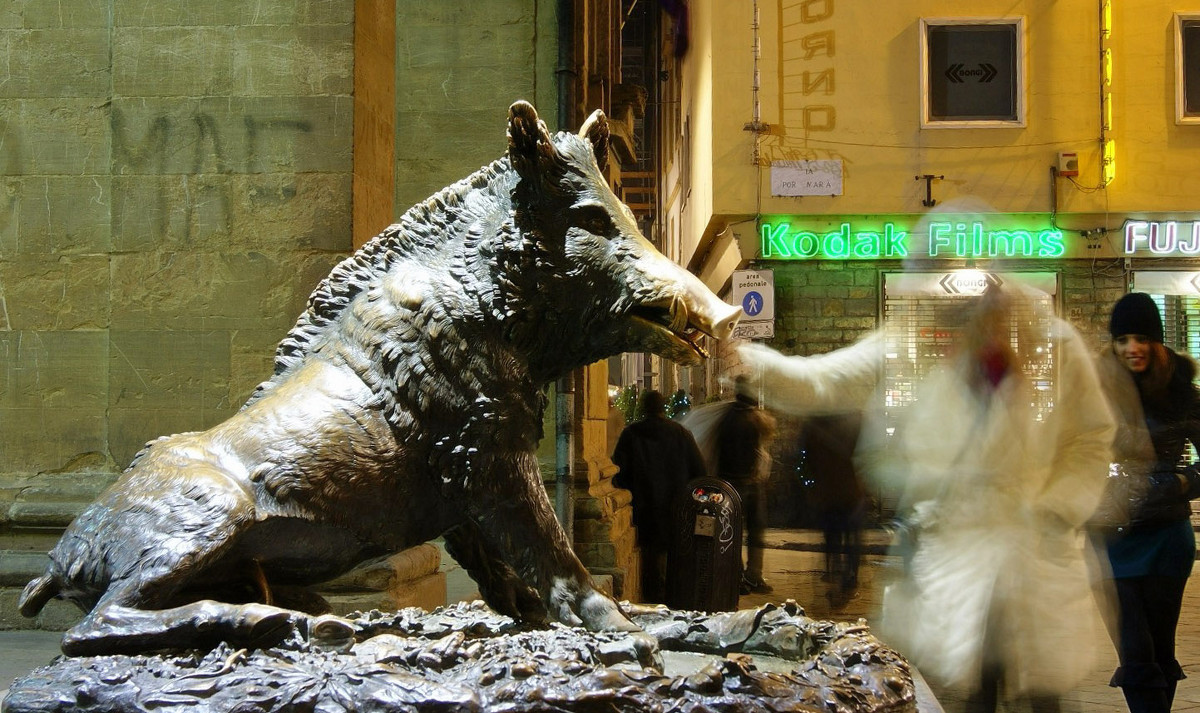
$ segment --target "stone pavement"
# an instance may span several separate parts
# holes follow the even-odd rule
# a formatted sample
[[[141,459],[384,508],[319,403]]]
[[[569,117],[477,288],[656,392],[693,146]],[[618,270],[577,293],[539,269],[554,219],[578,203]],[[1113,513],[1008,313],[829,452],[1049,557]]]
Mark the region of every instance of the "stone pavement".
[[[847,601],[830,601],[827,595],[827,583],[823,581],[824,555],[820,550],[820,533],[806,530],[772,530],[767,533],[770,546],[765,555],[765,575],[774,588],[773,593],[742,596],[738,604],[743,608],[790,598],[799,602],[811,617],[843,620],[863,617],[870,623],[876,613],[881,583],[889,577],[895,561],[883,554],[887,541],[886,533],[870,530],[866,535],[867,554],[860,569],[860,585],[855,597]],[[1180,683],[1174,708],[1175,713],[1200,713],[1200,583],[1194,578],[1186,590],[1177,643],[1178,657],[1189,678]],[[58,652],[59,633],[42,631],[0,631],[0,699],[13,679],[49,662]],[[1103,651],[1106,662],[1093,673],[1082,686],[1068,697],[1064,710],[1082,713],[1124,713],[1126,709],[1119,690],[1108,687],[1107,682],[1115,663],[1115,652]],[[475,592],[461,572],[448,571],[450,599],[475,598]],[[962,700],[950,692],[938,691],[939,699],[949,713],[957,710]],[[456,564],[443,562],[443,568],[456,569]]]

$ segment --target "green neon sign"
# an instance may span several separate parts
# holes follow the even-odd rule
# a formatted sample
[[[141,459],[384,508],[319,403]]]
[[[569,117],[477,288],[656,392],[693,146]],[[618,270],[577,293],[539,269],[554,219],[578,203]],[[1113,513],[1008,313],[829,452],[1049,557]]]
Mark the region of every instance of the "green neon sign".
[[[928,234],[914,234],[900,229],[892,221],[884,222],[879,230],[854,230],[849,222],[842,222],[837,230],[826,232],[793,229],[793,223],[785,220],[763,221],[760,230],[760,254],[763,259],[790,260],[823,259],[859,259],[863,260],[925,256],[932,258],[1060,258],[1067,252],[1062,232],[1053,228],[1037,230],[1014,228],[989,230],[981,221],[949,221],[928,223]]]

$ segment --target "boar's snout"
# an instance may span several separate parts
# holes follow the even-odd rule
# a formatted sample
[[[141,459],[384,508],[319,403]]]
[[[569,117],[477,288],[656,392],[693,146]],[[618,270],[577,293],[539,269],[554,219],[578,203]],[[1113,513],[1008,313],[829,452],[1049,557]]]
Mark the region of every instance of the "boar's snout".
[[[717,339],[729,339],[742,310],[723,302],[694,275],[658,254],[645,256],[641,263],[644,273],[657,288],[629,312],[640,348],[686,365],[696,364],[709,355],[700,343],[704,334]]]
[[[713,325],[712,334],[715,338],[722,340],[728,339],[732,334],[733,330],[741,315],[742,311],[739,307],[720,302],[721,308],[725,315],[719,317]]]

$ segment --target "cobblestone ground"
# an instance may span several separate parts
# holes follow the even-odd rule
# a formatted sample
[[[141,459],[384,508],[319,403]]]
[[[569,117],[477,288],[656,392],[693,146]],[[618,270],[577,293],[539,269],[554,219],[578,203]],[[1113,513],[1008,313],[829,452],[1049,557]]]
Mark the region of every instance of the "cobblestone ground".
[[[772,593],[744,595],[739,599],[739,607],[744,608],[791,598],[800,603],[811,617],[844,620],[862,617],[870,623],[877,615],[882,586],[893,574],[893,568],[899,564],[894,558],[872,553],[863,557],[857,592],[848,599],[830,596],[830,583],[823,580],[824,553],[812,550],[820,542],[819,533],[808,531],[774,530],[768,533],[769,548],[765,554],[764,575],[773,589]],[[1194,576],[1186,590],[1177,643],[1177,655],[1188,678],[1180,683],[1172,713],[1200,713],[1200,582]],[[1120,690],[1107,685],[1116,661],[1115,652],[1107,648],[1101,654],[1101,663],[1080,688],[1072,692],[1064,702],[1064,712],[1093,713],[1123,713],[1127,711]],[[933,688],[946,713],[955,713],[963,709],[962,694]],[[887,540],[885,532],[867,533],[866,546],[882,552]],[[1006,711],[1028,710],[1014,705],[1000,709]]]

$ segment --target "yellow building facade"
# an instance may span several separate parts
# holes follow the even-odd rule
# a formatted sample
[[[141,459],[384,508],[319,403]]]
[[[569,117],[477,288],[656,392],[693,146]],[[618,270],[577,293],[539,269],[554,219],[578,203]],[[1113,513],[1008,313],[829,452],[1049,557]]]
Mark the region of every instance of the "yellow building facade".
[[[888,257],[908,258],[904,265],[948,266],[958,257],[984,269],[1059,269],[1073,259],[1113,259],[1129,279],[1139,268],[1190,267],[1193,224],[1200,206],[1200,123],[1177,115],[1177,90],[1184,86],[1186,35],[1191,7],[1147,0],[987,1],[922,0],[883,3],[847,0],[697,0],[691,6],[690,46],[678,72],[681,139],[664,172],[664,244],[678,244],[681,258],[718,290],[728,289],[733,269],[790,260],[869,260],[887,270]],[[1004,81],[968,38],[937,54],[936,29],[1010,28],[1013,117],[996,120],[940,120],[929,113],[939,91],[953,93]],[[907,234],[906,255],[888,251],[889,228]],[[1023,242],[1013,247],[1009,230],[1031,233],[1032,255]],[[1070,315],[1083,320],[1097,317],[1106,305]],[[789,195],[789,177],[813,184]],[[836,232],[831,249],[813,246]]]
[[[1073,323],[1098,351],[1105,344],[1110,306],[1129,290],[1152,293],[1165,314],[1168,345],[1200,357],[1200,5],[1144,0],[904,0],[694,0],[690,8],[688,50],[664,78],[678,94],[677,115],[660,123],[677,138],[663,138],[662,210],[654,228],[679,259],[734,304],[745,297],[736,280],[747,271],[769,275],[768,299],[775,315],[741,333],[790,354],[817,354],[851,343],[885,321],[905,321],[898,359],[886,365],[885,387],[898,404],[953,338],[963,301],[993,283],[1017,282],[1035,290],[1053,311]],[[785,422],[776,446],[771,521],[774,526],[796,526],[787,511],[795,431]],[[708,386],[719,388],[717,375],[737,370],[731,351],[723,346],[708,376]],[[1053,376],[1053,363],[1033,367]]]

